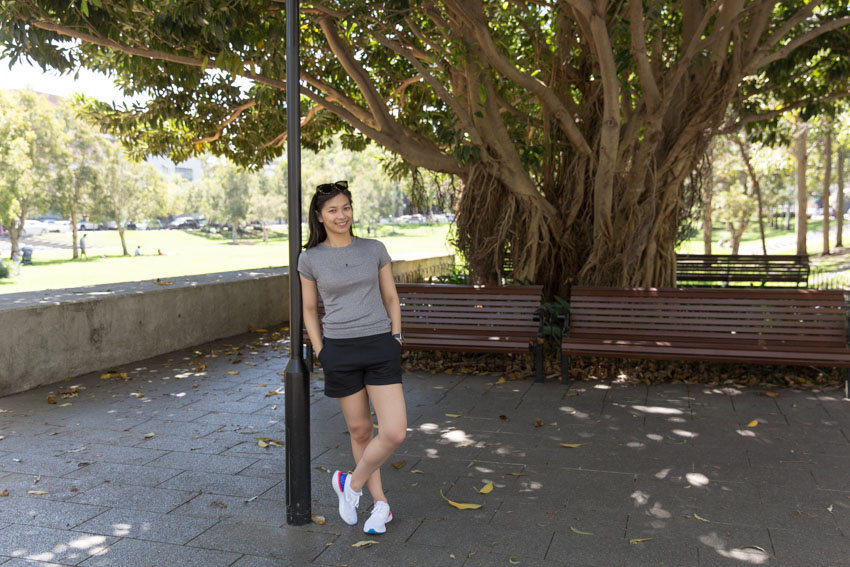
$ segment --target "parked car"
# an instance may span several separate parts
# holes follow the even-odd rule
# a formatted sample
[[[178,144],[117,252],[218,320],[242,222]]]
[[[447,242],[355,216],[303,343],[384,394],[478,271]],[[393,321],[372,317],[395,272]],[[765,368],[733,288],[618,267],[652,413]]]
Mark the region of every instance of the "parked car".
[[[79,230],[86,230],[93,231],[99,229],[99,224],[84,220],[79,222],[78,225]]]
[[[23,236],[30,236],[41,235],[50,231],[49,225],[41,221],[33,219],[29,219],[24,222]]]
[[[177,217],[169,223],[169,228],[174,229],[197,229],[201,227],[198,221],[191,217]]]
[[[71,230],[71,225],[70,220],[52,219],[43,219],[42,221],[48,226],[49,232],[59,233],[70,232]]]

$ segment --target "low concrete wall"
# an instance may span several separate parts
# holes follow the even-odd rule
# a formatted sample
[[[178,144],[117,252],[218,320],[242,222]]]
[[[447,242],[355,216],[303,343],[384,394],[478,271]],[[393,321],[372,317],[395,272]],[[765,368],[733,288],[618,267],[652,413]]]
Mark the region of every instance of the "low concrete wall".
[[[169,285],[160,285],[152,281],[5,295],[0,295],[0,395],[7,395],[83,374],[124,364],[249,331],[249,327],[264,328],[289,321],[289,277],[287,268],[253,270],[172,278]]]
[[[0,397],[94,371],[115,367],[219,339],[247,332],[249,327],[266,328],[289,322],[289,268],[271,268],[170,278],[164,286],[152,281],[109,284],[87,287],[0,295]],[[416,281],[427,276],[445,273],[453,266],[454,256],[401,259],[392,262],[397,281]]]

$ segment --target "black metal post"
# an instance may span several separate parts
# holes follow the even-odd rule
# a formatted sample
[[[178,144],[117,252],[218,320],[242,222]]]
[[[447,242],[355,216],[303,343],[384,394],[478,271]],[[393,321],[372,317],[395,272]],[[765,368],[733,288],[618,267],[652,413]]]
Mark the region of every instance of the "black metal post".
[[[303,525],[311,522],[310,434],[309,377],[302,354],[302,335],[303,323],[301,289],[297,269],[297,262],[301,247],[301,202],[300,115],[299,9],[298,0],[286,0],[286,80],[288,191],[290,303],[290,359],[285,372],[286,503],[287,511],[287,523],[291,525]]]

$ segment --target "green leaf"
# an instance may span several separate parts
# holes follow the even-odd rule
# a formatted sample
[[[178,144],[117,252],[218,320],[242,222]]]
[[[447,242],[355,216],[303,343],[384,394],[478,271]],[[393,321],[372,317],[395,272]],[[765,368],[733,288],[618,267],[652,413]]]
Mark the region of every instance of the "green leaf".
[[[88,4],[87,0],[82,0],[81,3],[81,11],[85,17],[89,16]]]

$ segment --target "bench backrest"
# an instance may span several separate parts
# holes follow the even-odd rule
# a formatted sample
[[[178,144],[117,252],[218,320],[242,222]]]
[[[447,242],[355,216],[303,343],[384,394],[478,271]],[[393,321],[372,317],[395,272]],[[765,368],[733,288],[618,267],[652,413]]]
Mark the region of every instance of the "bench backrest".
[[[769,283],[790,283],[807,285],[810,270],[808,256],[802,255],[704,255],[680,254],[676,256],[677,282],[681,283],[688,282],[752,282],[764,284]]]
[[[540,305],[543,286],[506,286],[480,287],[468,285],[434,284],[396,284],[401,304],[403,328],[405,332],[444,334],[455,332],[467,334],[492,334],[535,337],[540,324],[534,321],[534,316]]]
[[[584,287],[576,286],[571,289],[569,319],[569,337],[588,336],[659,339],[701,342],[727,342],[733,340],[748,339],[765,343],[790,340],[813,347],[842,347],[847,345],[847,304],[843,291],[794,289],[757,290],[736,288],[714,289],[629,289]]]

